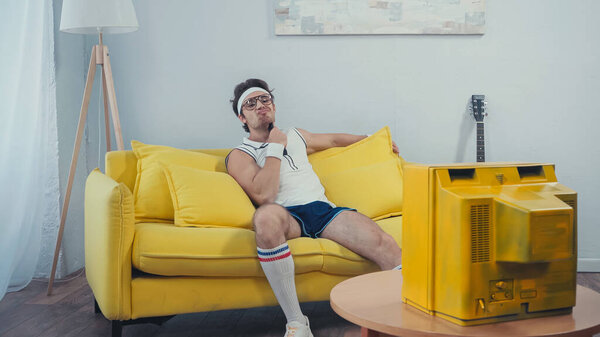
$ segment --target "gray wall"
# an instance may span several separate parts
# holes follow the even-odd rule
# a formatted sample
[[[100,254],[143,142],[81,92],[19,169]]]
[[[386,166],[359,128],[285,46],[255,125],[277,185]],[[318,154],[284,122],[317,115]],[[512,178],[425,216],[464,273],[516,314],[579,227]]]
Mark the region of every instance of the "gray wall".
[[[479,36],[274,36],[271,1],[185,1],[177,2],[135,1],[140,28],[138,32],[122,35],[105,36],[105,44],[109,45],[124,139],[128,150],[130,140],[188,148],[219,148],[236,146],[245,134],[233,114],[229,103],[234,85],[249,77],[264,78],[275,88],[278,126],[297,126],[316,132],[373,133],[385,124],[390,126],[401,153],[408,161],[428,163],[475,161],[474,123],[465,111],[471,94],[484,93],[489,101],[486,128],[487,161],[535,161],[555,163],[559,181],[579,192],[579,269],[600,271],[600,215],[594,211],[600,185],[597,175],[600,136],[594,131],[600,121],[599,109],[591,100],[600,89],[600,47],[598,42],[600,2],[591,0],[491,0],[487,1],[487,32]],[[92,98],[87,161],[89,169],[98,166],[104,171],[103,154],[98,155],[98,131],[103,132],[103,123],[98,125],[98,96]],[[86,38],[86,53],[97,40],[94,36]],[[65,139],[74,134],[75,126],[61,131]],[[80,99],[83,87],[68,92]],[[61,154],[67,155],[64,145]]]

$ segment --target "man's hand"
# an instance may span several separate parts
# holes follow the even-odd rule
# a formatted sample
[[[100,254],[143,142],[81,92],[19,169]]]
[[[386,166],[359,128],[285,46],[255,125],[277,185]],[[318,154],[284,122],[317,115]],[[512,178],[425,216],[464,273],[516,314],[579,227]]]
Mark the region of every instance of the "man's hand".
[[[281,131],[278,127],[273,127],[273,128],[270,132],[267,142],[272,143],[279,143],[285,146],[287,146],[287,135]]]
[[[395,142],[392,142],[392,146],[393,144],[392,148],[394,153],[399,154],[399,150],[398,147]]]

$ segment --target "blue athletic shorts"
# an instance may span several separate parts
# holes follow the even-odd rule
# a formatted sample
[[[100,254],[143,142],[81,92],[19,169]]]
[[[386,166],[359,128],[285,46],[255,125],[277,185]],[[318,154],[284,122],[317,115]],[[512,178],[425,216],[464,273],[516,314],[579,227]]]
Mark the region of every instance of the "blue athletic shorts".
[[[319,201],[315,201],[307,204],[285,207],[292,216],[298,221],[301,226],[302,232],[301,236],[304,237],[318,238],[320,234],[333,219],[340,213],[345,210],[356,211],[356,209],[345,207],[338,207],[334,208],[326,202]]]

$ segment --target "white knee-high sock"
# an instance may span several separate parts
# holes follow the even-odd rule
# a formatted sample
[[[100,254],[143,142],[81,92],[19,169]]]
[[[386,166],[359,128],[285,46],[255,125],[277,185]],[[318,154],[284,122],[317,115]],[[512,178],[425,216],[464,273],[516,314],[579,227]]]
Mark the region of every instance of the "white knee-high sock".
[[[300,308],[295,286],[294,271],[294,264],[287,242],[277,247],[270,249],[257,248],[259,260],[264,272],[285,315],[288,323],[292,321],[306,322]]]

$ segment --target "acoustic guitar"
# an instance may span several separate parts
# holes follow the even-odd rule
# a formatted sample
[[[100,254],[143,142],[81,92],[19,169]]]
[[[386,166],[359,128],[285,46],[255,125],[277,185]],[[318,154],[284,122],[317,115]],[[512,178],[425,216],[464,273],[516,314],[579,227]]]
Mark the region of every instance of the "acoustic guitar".
[[[475,120],[477,125],[476,146],[476,154],[477,162],[485,162],[485,153],[484,130],[484,117],[488,115],[486,111],[487,102],[485,100],[485,95],[472,95],[470,109]]]

